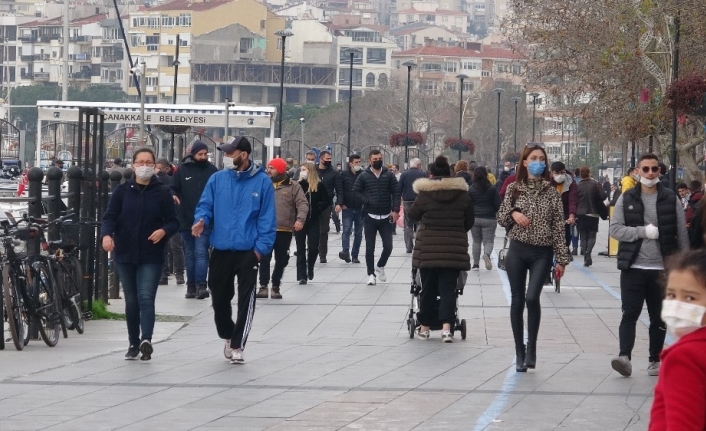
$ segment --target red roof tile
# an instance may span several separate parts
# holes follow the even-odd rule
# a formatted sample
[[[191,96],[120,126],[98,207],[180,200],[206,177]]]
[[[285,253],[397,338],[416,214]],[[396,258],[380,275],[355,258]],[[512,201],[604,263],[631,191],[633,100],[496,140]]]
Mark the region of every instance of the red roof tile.
[[[422,46],[408,50],[397,52],[392,54],[393,57],[425,56],[448,57],[486,58],[497,59],[510,59],[517,60],[525,58],[521,55],[504,48],[483,47],[482,51],[469,50],[459,46],[448,47],[434,46]]]
[[[231,2],[228,0],[221,0],[201,2],[196,2],[188,0],[174,0],[174,1],[155,7],[146,9],[146,11],[178,11],[183,10],[200,11],[204,11],[212,9]]]

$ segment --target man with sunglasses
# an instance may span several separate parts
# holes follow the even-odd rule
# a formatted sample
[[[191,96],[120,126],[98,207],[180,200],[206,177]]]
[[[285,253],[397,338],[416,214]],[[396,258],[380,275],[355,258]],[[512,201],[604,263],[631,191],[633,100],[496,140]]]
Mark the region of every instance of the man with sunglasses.
[[[654,154],[645,154],[638,160],[639,184],[621,195],[617,200],[610,227],[610,235],[620,242],[618,253],[618,267],[621,271],[620,283],[623,314],[619,330],[620,354],[610,362],[614,370],[626,377],[632,374],[631,354],[634,346],[637,321],[646,302],[650,320],[649,335],[649,358],[648,375],[655,376],[659,375],[660,357],[666,334],[666,326],[661,317],[663,295],[661,285],[664,275],[664,260],[681,249],[688,249],[688,238],[683,209],[675,193],[660,183],[659,159]]]

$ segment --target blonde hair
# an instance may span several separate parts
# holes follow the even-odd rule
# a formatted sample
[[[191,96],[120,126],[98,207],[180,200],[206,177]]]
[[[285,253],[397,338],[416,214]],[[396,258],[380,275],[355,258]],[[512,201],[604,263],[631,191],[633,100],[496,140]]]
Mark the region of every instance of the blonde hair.
[[[308,192],[315,193],[318,189],[319,179],[318,174],[316,168],[313,163],[309,162],[301,163],[301,167],[305,167],[307,169],[308,173],[307,181],[309,186],[308,188]],[[302,181],[302,179],[299,180]]]

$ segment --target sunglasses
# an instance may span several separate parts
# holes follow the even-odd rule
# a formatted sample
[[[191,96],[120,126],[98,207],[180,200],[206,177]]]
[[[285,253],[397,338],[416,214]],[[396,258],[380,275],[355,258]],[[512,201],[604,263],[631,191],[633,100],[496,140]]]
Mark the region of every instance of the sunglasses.
[[[544,149],[545,147],[544,143],[540,142],[529,142],[531,143],[527,143],[526,146],[528,148],[539,148]]]
[[[641,169],[643,173],[649,173],[651,169],[652,174],[653,173],[656,173],[660,171],[660,167],[658,166],[645,166],[641,168]]]

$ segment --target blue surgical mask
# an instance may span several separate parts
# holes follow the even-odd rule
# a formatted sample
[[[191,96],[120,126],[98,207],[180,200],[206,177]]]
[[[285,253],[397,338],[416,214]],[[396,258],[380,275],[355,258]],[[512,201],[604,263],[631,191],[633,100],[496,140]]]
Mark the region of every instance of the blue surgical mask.
[[[528,167],[528,171],[534,176],[541,176],[545,170],[546,166],[547,165],[543,162],[539,161],[533,161],[529,163]]]

